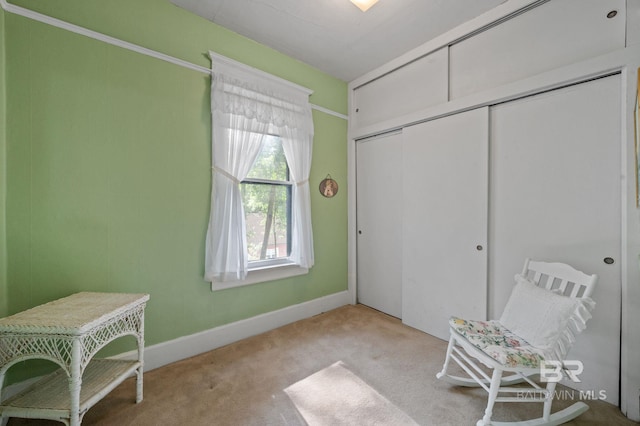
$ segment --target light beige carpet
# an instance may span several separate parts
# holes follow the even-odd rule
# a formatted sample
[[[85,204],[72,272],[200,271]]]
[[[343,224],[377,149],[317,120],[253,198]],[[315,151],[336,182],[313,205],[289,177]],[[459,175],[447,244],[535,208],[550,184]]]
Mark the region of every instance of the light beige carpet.
[[[82,425],[126,426],[177,425],[266,426],[270,425],[303,426],[307,423],[284,390],[341,360],[355,376],[420,425],[474,425],[482,416],[486,403],[486,393],[481,389],[459,388],[436,379],[435,375],[441,369],[447,343],[405,325],[399,320],[360,305],[339,308],[146,373],[144,377],[144,402],[135,405],[135,380],[128,379],[87,412]],[[569,425],[635,425],[621,414],[617,407],[602,401],[586,401],[592,408]],[[541,416],[539,404],[503,404],[495,404],[495,420],[522,420]],[[9,425],[37,425],[58,426],[62,423],[11,418]],[[569,397],[553,403],[553,412],[572,404]]]
[[[343,362],[340,361],[288,387],[285,391],[309,426],[380,425],[419,426],[416,422],[348,369]]]

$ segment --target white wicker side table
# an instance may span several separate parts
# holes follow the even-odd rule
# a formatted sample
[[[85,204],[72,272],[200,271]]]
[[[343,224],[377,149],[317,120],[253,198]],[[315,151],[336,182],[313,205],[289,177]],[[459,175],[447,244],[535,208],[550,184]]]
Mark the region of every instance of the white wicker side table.
[[[13,417],[51,419],[75,426],[79,425],[86,411],[133,373],[137,376],[136,403],[142,402],[143,393],[144,311],[149,294],[141,294],[81,292],[28,310],[5,318],[0,319],[0,418]],[[20,393],[2,402],[2,383],[7,370],[17,362],[33,358],[47,359],[57,363],[61,368]],[[99,350],[113,340],[126,335],[133,335],[137,341],[138,360],[92,359]]]

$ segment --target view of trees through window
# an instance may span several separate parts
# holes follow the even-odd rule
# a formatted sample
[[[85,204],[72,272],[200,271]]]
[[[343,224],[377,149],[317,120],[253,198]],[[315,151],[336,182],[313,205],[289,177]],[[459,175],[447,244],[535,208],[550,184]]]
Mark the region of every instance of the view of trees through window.
[[[263,147],[246,179],[242,182],[241,187],[245,212],[249,261],[254,261],[284,258],[290,256],[290,249],[291,191],[292,187],[289,181],[289,172],[280,137],[267,135]]]

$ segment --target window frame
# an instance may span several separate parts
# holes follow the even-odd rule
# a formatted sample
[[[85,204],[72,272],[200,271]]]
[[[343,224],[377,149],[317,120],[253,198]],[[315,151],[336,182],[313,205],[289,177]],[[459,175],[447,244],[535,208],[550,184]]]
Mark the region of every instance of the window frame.
[[[211,283],[211,287],[212,291],[221,290],[271,281],[292,277],[307,274],[309,270],[300,266],[290,259],[292,244],[292,227],[293,209],[296,207],[293,199],[293,187],[296,183],[290,179],[290,170],[287,162],[287,180],[275,180],[260,178],[252,178],[248,177],[241,181],[239,185],[248,184],[255,184],[285,186],[287,190],[287,257],[284,258],[249,261],[249,267],[247,276],[245,280],[229,282],[219,282],[215,281]]]
[[[236,253],[230,257],[231,263],[225,263],[225,254],[220,244],[242,245],[236,224],[246,221],[234,215],[230,220],[230,228],[226,230],[222,221],[215,220],[216,214],[227,214],[228,202],[235,202],[235,195],[225,195],[218,198],[217,194],[227,194],[232,180],[236,186],[241,183],[228,171],[233,169],[234,165],[226,161],[217,162],[215,154],[212,159],[213,181],[222,188],[216,192],[212,186],[211,210],[205,249],[205,280],[210,282],[212,291],[307,274],[314,264],[313,235],[311,224],[311,210],[309,181],[310,169],[305,157],[311,155],[314,135],[312,113],[308,98],[314,91],[209,51],[211,62],[212,135],[220,137],[226,131],[244,131],[275,135],[283,131],[285,153],[289,151],[294,168],[287,160],[287,165],[296,179],[289,178],[292,190],[291,203],[291,251],[288,258],[269,264],[255,262],[250,269],[245,257],[240,259]],[[256,127],[239,122],[232,124],[227,117],[239,114],[244,120],[253,118],[246,114],[245,101],[250,108],[265,106],[263,119],[270,120],[268,130],[258,130],[262,125]],[[239,109],[226,110],[224,106],[237,104],[224,101],[237,98],[243,106]],[[223,143],[224,150],[231,152],[233,145]],[[299,138],[300,147],[293,148],[290,144]],[[212,137],[212,150],[216,150],[215,137]],[[247,256],[246,239],[243,256]],[[238,261],[245,262],[246,266],[238,265]]]

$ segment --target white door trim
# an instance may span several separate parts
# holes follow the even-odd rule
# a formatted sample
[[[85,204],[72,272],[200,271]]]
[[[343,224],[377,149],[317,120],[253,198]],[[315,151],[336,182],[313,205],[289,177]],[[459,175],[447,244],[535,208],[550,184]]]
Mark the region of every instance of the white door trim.
[[[636,185],[634,126],[633,114],[636,98],[637,71],[640,66],[640,43],[630,47],[547,72],[521,81],[494,88],[440,105],[380,123],[365,129],[359,129],[357,133],[349,130],[347,153],[349,194],[348,199],[348,289],[352,303],[356,303],[356,213],[355,190],[356,186],[355,171],[355,140],[372,135],[401,128],[407,125],[435,119],[483,106],[487,106],[620,72],[622,77],[621,156],[621,198],[622,246],[621,251],[622,287],[621,374],[621,411],[634,421],[640,421],[640,376],[637,365],[637,355],[640,351],[640,340],[633,334],[639,332],[636,325],[640,322],[640,313],[634,307],[640,300],[640,288],[629,284],[640,282],[640,220],[635,201]],[[349,102],[353,102],[353,91],[349,91]]]

